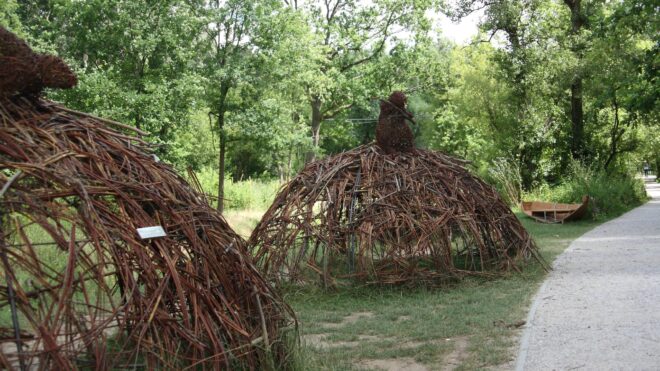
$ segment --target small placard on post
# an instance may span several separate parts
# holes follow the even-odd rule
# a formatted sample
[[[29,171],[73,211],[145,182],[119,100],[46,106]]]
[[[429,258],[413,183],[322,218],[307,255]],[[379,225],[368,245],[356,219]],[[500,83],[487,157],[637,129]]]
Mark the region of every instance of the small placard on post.
[[[162,226],[150,226],[152,227],[148,227],[138,228],[137,230],[139,237],[144,240],[145,239],[150,239],[164,237],[166,236],[166,233]]]

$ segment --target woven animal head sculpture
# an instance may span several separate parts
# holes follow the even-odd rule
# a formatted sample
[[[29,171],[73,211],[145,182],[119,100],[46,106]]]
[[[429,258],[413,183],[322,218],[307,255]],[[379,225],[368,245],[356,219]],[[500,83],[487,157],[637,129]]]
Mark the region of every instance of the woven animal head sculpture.
[[[71,88],[77,84],[77,78],[67,65],[57,56],[36,53],[22,40],[12,33],[0,26],[0,95],[26,94],[31,95],[39,95],[44,88]]]
[[[376,142],[387,154],[391,154],[399,152],[414,152],[414,136],[412,130],[405,121],[412,121],[413,115],[406,108],[407,98],[403,92],[394,91],[387,100],[382,101],[380,107],[381,109],[376,130]]]

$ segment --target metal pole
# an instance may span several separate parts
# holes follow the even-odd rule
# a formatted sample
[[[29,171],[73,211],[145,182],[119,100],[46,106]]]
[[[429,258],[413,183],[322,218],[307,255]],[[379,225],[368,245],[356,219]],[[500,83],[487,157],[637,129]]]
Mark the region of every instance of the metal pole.
[[[14,332],[15,342],[18,355],[20,371],[26,371],[27,369],[23,357],[22,342],[20,332],[20,327],[16,303],[16,299],[11,278],[9,271],[10,267],[5,244],[4,223],[4,212],[0,209],[0,257],[5,268],[5,277],[7,284],[7,292],[10,304],[13,328]]]

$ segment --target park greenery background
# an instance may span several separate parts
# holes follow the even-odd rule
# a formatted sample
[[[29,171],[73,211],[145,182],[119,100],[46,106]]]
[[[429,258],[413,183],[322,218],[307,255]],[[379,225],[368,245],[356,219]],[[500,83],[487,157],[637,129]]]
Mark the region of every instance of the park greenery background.
[[[39,51],[58,53],[74,68],[80,79],[77,89],[49,93],[50,97],[74,108],[133,125],[149,133],[146,139],[155,144],[159,157],[173,164],[180,172],[195,171],[207,193],[224,196],[226,208],[266,208],[280,182],[290,179],[307,161],[373,141],[379,99],[398,89],[406,91],[418,124],[415,128],[418,146],[443,151],[472,161],[471,169],[499,188],[510,203],[518,202],[523,192],[558,201],[579,201],[583,193],[592,193],[599,211],[612,206],[616,214],[642,198],[640,188],[629,178],[646,161],[656,169],[660,166],[660,139],[658,135],[658,10],[653,1],[537,0],[462,0],[444,3],[433,0],[356,1],[352,0],[131,0],[48,0],[28,1],[6,0],[0,3],[0,23],[23,37]],[[444,37],[432,21],[439,12],[458,20],[477,10],[483,11],[479,34],[469,45],[456,45]]]
[[[657,3],[649,0],[461,0],[444,3],[433,0],[131,0],[1,0],[0,23],[28,41],[38,51],[60,54],[78,74],[80,84],[73,90],[48,92],[49,97],[76,109],[133,125],[146,132],[159,157],[172,164],[184,176],[195,173],[205,192],[226,199],[218,205],[237,232],[246,237],[271,202],[277,189],[309,161],[373,141],[379,101],[393,90],[405,90],[417,122],[414,128],[417,145],[471,160],[470,170],[494,185],[513,207],[523,198],[578,202],[586,193],[592,197],[591,219],[568,225],[545,225],[522,220],[537,242],[545,259],[549,262],[575,238],[602,221],[622,213],[646,200],[641,182],[635,178],[646,160],[657,173],[660,163],[657,71],[660,52]],[[325,336],[327,347],[303,347],[297,364],[300,369],[350,369],[366,358],[414,357],[417,362],[435,367],[460,348],[459,370],[510,365],[516,331],[532,295],[546,272],[537,264],[518,274],[495,280],[471,279],[431,292],[422,287],[373,290],[359,287],[326,294],[309,289],[284,294],[301,319],[303,334]],[[440,12],[457,20],[476,11],[483,12],[479,33],[468,45],[457,45],[442,36],[433,21]],[[329,326],[358,311],[371,315],[350,326]]]

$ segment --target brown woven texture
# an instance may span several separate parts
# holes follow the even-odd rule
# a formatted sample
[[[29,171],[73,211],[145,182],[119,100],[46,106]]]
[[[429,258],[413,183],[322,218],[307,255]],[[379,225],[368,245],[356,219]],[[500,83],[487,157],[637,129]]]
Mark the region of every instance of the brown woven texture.
[[[257,262],[268,278],[278,281],[320,281],[327,287],[351,280],[390,284],[409,282],[432,283],[463,275],[494,275],[502,271],[516,270],[522,261],[532,257],[542,262],[534,242],[519,221],[493,188],[472,174],[464,167],[466,162],[438,152],[416,149],[414,153],[385,154],[379,146],[372,143],[307,165],[296,177],[281,190],[248,241],[248,245],[256,251]]]
[[[412,131],[407,124],[407,120],[413,121],[413,114],[406,109],[407,98],[403,92],[394,91],[387,100],[382,100],[380,106],[380,112],[376,129],[376,144],[388,154],[400,152],[414,152],[414,136]]]
[[[295,322],[292,312],[260,275],[246,251],[244,242],[209,204],[203,195],[192,188],[169,166],[157,161],[149,145],[139,139],[124,125],[75,111],[26,93],[0,95],[0,276],[0,368],[47,369],[112,369],[116,368],[161,369],[258,369],[287,361],[286,332]],[[150,226],[163,226],[167,237],[141,239],[135,229]]]
[[[44,88],[70,88],[76,85],[77,79],[75,75],[70,69],[59,57],[55,56],[35,53],[25,42],[12,33],[0,26],[0,95],[10,95],[16,93],[35,95],[40,94]]]

